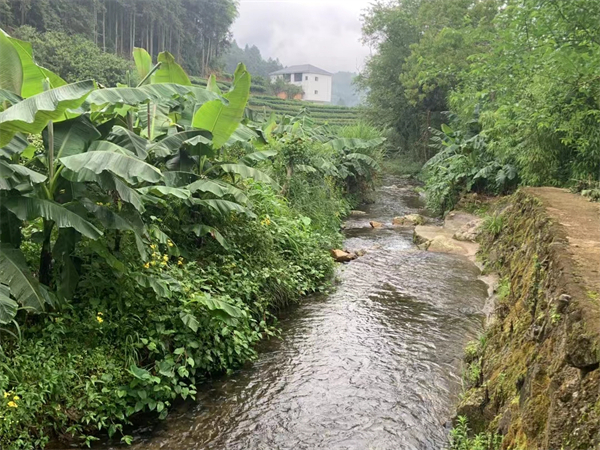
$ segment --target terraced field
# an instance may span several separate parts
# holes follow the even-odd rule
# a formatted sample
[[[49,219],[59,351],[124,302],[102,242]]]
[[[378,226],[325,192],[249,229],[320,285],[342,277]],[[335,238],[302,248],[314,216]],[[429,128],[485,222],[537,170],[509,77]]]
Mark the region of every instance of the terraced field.
[[[357,121],[360,117],[360,109],[324,104],[319,104],[294,100],[284,100],[276,97],[261,95],[254,95],[250,97],[249,105],[249,109],[261,113],[269,113],[295,115],[299,113],[302,108],[308,108],[312,117],[317,124],[346,125],[351,124]]]

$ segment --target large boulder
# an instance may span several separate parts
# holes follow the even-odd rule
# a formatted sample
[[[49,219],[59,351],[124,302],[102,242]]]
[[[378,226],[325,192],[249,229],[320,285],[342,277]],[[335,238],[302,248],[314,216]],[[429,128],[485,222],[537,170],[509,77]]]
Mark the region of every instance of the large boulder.
[[[330,252],[333,259],[337,262],[338,262],[342,263],[351,261],[357,258],[358,256],[354,253],[347,252],[339,249],[332,249]]]
[[[422,225],[427,223],[427,219],[423,216],[419,214],[411,214],[399,217],[395,217],[392,222],[393,225],[398,226],[413,226]]]
[[[427,250],[431,252],[448,253],[461,255],[465,255],[469,252],[456,241],[450,237],[443,235],[438,235],[428,242]]]
[[[372,228],[382,228],[384,226],[383,223],[375,221],[370,221],[369,224],[370,224]]]
[[[464,225],[457,231],[453,235],[454,239],[461,241],[475,241],[479,235],[481,230],[482,219],[475,219],[470,221]]]

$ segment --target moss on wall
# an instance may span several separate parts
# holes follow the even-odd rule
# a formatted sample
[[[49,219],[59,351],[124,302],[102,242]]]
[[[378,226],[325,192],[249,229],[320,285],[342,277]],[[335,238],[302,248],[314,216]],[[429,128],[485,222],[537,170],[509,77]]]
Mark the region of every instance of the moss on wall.
[[[458,415],[466,415],[476,432],[485,431],[498,432],[504,435],[503,448],[518,450],[583,450],[600,449],[600,346],[599,325],[589,306],[590,299],[569,255],[569,245],[564,229],[548,217],[546,210],[534,196],[524,191],[519,191],[500,207],[501,229],[487,230],[481,236],[481,255],[487,271],[497,271],[503,278],[503,293],[497,298],[495,316],[489,323],[475,355],[469,350],[469,365],[478,364],[481,373],[478,379],[473,379],[458,409]]]

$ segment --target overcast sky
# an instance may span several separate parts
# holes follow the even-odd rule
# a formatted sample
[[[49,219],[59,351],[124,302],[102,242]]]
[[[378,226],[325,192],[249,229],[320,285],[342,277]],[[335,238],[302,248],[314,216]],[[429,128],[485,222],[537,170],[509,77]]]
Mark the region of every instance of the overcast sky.
[[[358,72],[362,67],[365,59],[370,53],[369,49],[360,43],[361,33],[361,13],[370,5],[370,0],[239,0],[239,16],[232,28],[234,38],[242,48],[247,44],[257,46],[265,59],[269,57],[279,58],[283,65],[312,64],[330,72],[345,71]]]

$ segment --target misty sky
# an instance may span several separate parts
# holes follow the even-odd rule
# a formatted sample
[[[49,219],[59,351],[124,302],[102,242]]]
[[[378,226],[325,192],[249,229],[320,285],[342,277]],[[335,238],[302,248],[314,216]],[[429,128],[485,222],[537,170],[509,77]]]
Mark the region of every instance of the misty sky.
[[[330,72],[345,71],[358,72],[362,67],[365,59],[370,53],[369,49],[360,43],[361,33],[361,13],[370,5],[370,0],[239,0],[239,16],[232,28],[234,38],[242,48],[247,44],[257,46],[265,59],[269,57],[279,58],[283,65],[312,64]]]

